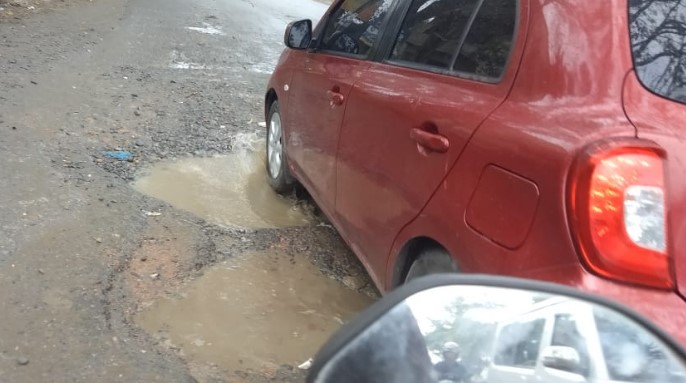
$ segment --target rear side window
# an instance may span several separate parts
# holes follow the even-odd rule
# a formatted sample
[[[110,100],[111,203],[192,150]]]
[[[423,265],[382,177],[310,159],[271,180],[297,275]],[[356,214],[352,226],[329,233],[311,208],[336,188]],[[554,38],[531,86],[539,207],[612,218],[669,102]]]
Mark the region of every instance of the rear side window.
[[[499,78],[505,69],[513,42],[517,15],[517,5],[515,0],[485,0],[478,13],[462,46],[454,67],[456,71],[475,75],[479,77]]]
[[[498,365],[528,368],[534,368],[538,359],[540,347],[545,322],[544,318],[526,322],[514,323],[503,327],[499,334],[495,350],[494,364]]]
[[[686,103],[686,6],[682,0],[629,0],[630,26],[631,45],[633,54],[634,64],[638,77],[645,87],[660,95],[679,102]]]
[[[513,43],[518,9],[516,0],[414,0],[404,21],[389,59],[399,64],[408,63],[435,68],[442,71],[486,79],[499,79],[506,66]]]
[[[322,50],[362,56],[367,56],[379,36],[380,28],[386,17],[394,0],[346,0],[332,14],[325,27],[323,37],[318,49]]]
[[[457,54],[461,40],[470,19],[479,1],[475,0],[417,0],[413,1],[405,19],[391,55],[390,60],[427,65],[447,70],[451,68]]]

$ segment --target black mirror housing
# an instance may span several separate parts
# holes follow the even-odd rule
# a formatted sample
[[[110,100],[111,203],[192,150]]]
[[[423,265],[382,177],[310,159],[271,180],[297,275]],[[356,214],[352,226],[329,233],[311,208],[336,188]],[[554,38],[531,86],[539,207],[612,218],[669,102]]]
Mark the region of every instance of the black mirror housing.
[[[312,40],[312,20],[306,19],[292,22],[287,26],[284,37],[284,42],[287,47],[293,49],[308,49]]]

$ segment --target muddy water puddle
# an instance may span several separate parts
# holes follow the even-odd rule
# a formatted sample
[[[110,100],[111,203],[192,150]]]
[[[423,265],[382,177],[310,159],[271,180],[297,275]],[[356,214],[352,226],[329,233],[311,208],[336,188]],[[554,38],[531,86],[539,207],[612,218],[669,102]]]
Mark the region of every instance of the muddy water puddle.
[[[290,227],[310,224],[310,216],[292,200],[280,196],[273,192],[267,183],[263,157],[259,152],[242,150],[229,155],[210,158],[190,158],[173,161],[160,162],[141,174],[132,185],[137,191],[167,202],[176,207],[193,213],[211,222],[225,226],[255,229],[274,227]]]
[[[297,365],[312,357],[333,332],[373,301],[368,296],[356,292],[325,276],[304,257],[293,257],[272,251],[251,253],[209,269],[204,276],[192,283],[179,299],[164,298],[147,310],[139,314],[135,321],[145,330],[181,349],[186,357],[195,362],[215,364],[230,370],[258,370],[284,364]]]

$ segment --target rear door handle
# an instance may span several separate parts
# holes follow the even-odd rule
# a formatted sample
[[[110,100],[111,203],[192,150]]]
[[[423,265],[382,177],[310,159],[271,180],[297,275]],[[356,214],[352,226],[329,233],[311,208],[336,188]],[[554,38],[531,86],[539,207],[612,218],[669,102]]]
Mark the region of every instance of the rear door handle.
[[[417,142],[421,146],[430,151],[439,153],[443,153],[447,152],[450,146],[449,141],[446,137],[441,135],[437,133],[433,133],[419,128],[413,128],[410,132],[410,138]]]
[[[341,105],[344,103],[345,99],[344,95],[338,92],[333,90],[329,90],[328,92],[327,90],[327,95],[332,105]]]

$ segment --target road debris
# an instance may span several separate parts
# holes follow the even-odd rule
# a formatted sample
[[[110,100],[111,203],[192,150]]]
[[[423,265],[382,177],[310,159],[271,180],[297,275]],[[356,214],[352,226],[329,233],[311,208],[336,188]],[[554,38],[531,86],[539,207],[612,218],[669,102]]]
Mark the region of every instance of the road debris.
[[[313,361],[313,359],[311,358],[309,359],[298,366],[299,369],[304,370],[308,370],[311,368]]]
[[[133,154],[127,151],[119,150],[115,150],[117,151],[104,151],[103,154],[106,157],[117,160],[124,161],[132,161],[133,159]]]

